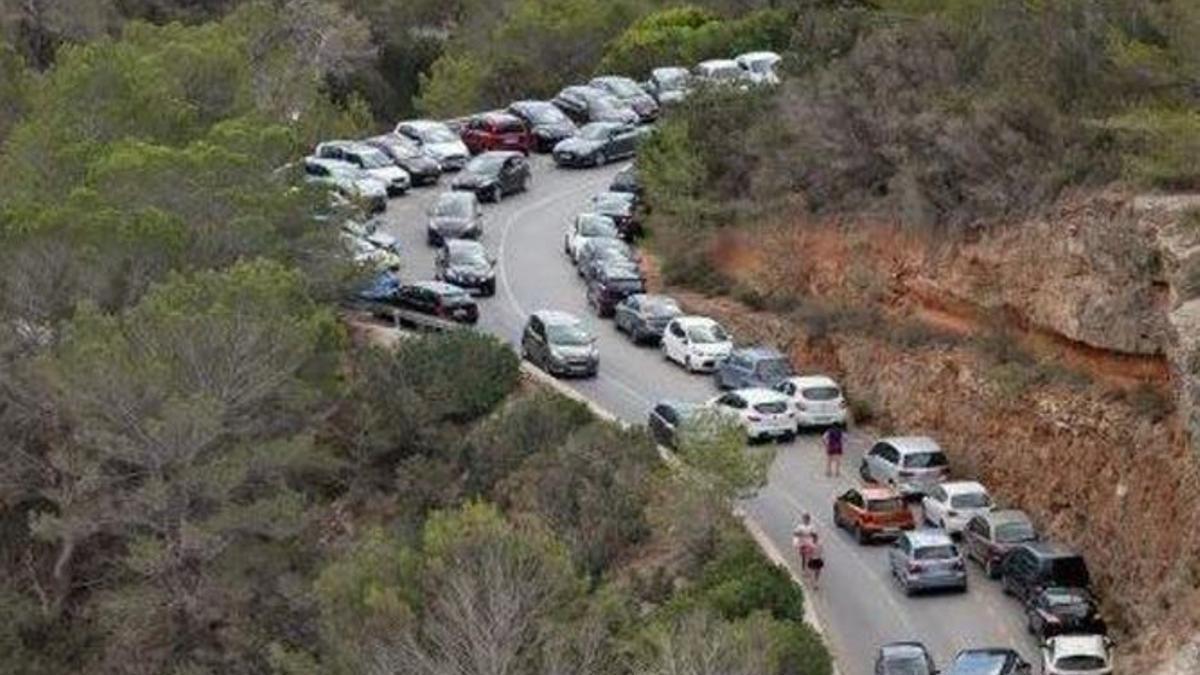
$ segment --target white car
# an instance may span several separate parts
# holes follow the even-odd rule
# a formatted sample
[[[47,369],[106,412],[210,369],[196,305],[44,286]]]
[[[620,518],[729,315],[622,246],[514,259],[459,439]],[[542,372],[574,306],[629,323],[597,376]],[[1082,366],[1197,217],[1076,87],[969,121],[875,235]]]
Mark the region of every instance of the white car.
[[[398,123],[395,133],[410,139],[428,155],[436,160],[444,171],[457,171],[464,167],[470,156],[469,150],[458,135],[445,123],[432,120],[411,120]]]
[[[314,152],[315,157],[343,161],[354,165],[372,177],[384,183],[387,187],[388,194],[392,196],[405,194],[411,187],[411,178],[408,172],[397,165],[391,158],[378,148],[362,143],[351,141],[328,141],[317,145]]]
[[[714,372],[732,351],[733,345],[731,338],[719,323],[707,317],[695,316],[684,316],[673,319],[664,330],[661,347],[666,358],[681,365],[690,372]]]
[[[401,268],[402,258],[393,251],[380,247],[368,240],[344,231],[341,236],[349,254],[356,264],[380,271],[395,271]]]
[[[399,241],[396,237],[378,229],[378,223],[374,220],[363,222],[351,219],[345,222],[342,227],[343,231],[360,239],[364,240],[378,248],[397,254],[401,252]]]
[[[736,61],[728,59],[715,59],[702,62],[694,67],[693,74],[696,81],[715,85],[736,87],[745,90],[751,83],[749,76]]]
[[[931,524],[940,527],[950,534],[960,534],[968,521],[978,515],[985,515],[993,509],[992,499],[984,486],[974,481],[949,481],[930,487],[922,500],[924,519]]]
[[[1112,641],[1103,635],[1060,635],[1047,640],[1042,649],[1042,675],[1110,675],[1113,671],[1111,653]]]
[[[706,406],[722,415],[726,415],[735,420],[743,426],[749,440],[776,439],[789,439],[795,436],[797,428],[795,415],[787,397],[771,389],[755,388],[748,388],[729,391],[708,401]]]
[[[789,377],[777,385],[775,389],[788,396],[792,401],[797,413],[798,422],[801,427],[808,427],[832,425],[846,426],[847,421],[847,406],[841,389],[835,381],[826,375]]]
[[[564,237],[564,252],[571,260],[573,264],[577,264],[579,252],[584,243],[589,240],[599,238],[620,239],[620,233],[614,220],[607,216],[594,213],[582,213],[575,217],[568,227]]]
[[[736,57],[735,61],[744,72],[751,83],[774,86],[780,83],[780,79],[776,69],[782,58],[778,53],[767,51],[760,51],[743,54]]]
[[[386,210],[388,196],[387,185],[350,163],[341,161],[307,156],[304,161],[305,180],[310,183],[328,186],[348,199],[362,201],[373,214]]]

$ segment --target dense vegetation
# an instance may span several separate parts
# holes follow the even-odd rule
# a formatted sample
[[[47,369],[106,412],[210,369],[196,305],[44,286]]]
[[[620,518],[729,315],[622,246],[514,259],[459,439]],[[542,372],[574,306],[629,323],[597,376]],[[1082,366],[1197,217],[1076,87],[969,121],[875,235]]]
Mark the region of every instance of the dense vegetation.
[[[608,36],[626,30],[650,5],[575,13],[585,2],[235,2],[32,0],[0,5],[0,292],[0,670],[20,675],[113,674],[610,673],[828,674],[830,657],[801,619],[803,598],[786,574],[765,561],[729,514],[732,497],[762,482],[769,455],[746,456],[735,434],[710,430],[684,443],[681,471],[668,470],[645,434],[600,422],[581,406],[520,384],[516,356],[495,340],[476,334],[424,337],[387,348],[355,341],[338,318],[334,303],[362,274],[342,254],[323,194],[301,186],[289,164],[319,139],[354,134],[412,107],[420,71],[437,80],[444,59],[479,58],[477,36],[508,34],[568,41],[606,21]],[[551,49],[538,67],[508,81],[512,90],[478,89],[470,103],[528,86],[551,87],[588,67],[561,63]]]

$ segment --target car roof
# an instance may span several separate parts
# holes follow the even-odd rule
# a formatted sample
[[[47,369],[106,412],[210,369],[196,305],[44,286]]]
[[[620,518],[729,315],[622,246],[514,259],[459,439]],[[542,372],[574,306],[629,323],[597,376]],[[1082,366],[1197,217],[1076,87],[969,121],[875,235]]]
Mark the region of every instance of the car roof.
[[[459,249],[484,250],[484,245],[477,241],[465,239],[450,238],[445,240],[444,244],[447,249]]]
[[[739,395],[751,404],[763,402],[778,401],[787,401],[787,397],[775,390],[764,388],[753,387],[732,390],[732,393]]]
[[[769,59],[778,61],[783,58],[776,52],[763,50],[765,51],[747,52],[736,57],[737,59],[752,60],[762,60]]]
[[[916,547],[940,546],[954,543],[949,534],[942,530],[929,528],[923,528],[904,532],[901,536],[907,537],[912,545]]]
[[[1107,658],[1108,652],[1104,636],[1097,634],[1072,634],[1055,636],[1049,640],[1053,644],[1055,656],[1059,657],[1071,655],[1087,655]]]
[[[502,111],[492,111],[477,115],[475,118],[495,123],[520,123],[521,119],[510,113]]]
[[[524,157],[523,153],[514,151],[505,151],[494,150],[490,151],[487,151],[475,156],[477,157],[493,157],[497,158]]]
[[[880,439],[879,442],[886,443],[893,446],[902,454],[925,452],[942,451],[940,447],[934,439],[926,436],[903,436],[899,437],[889,437]]]
[[[916,641],[900,641],[884,644],[879,649],[881,654],[888,656],[895,656],[899,657],[908,656],[913,656],[924,657],[928,656],[928,651],[924,644]]]
[[[998,665],[1002,668],[1020,657],[1015,651],[1009,648],[973,648],[959,651],[954,660],[954,666],[952,672],[956,674],[960,673],[972,675],[990,675],[1004,671],[991,668],[983,670],[978,667],[964,668],[960,666],[961,662],[971,660],[985,660],[990,663],[1002,658]]]
[[[1049,541],[1039,541],[1022,544],[1022,547],[1027,549],[1040,558],[1058,558],[1081,557],[1080,553],[1060,543]]]
[[[641,280],[640,273],[635,264],[631,261],[618,261],[610,260],[602,263],[599,269],[601,274],[607,278],[617,280],[634,279]]]
[[[691,315],[678,317],[674,320],[679,324],[681,328],[687,328],[697,326],[709,326],[719,324],[716,320],[705,316]]]
[[[606,221],[615,227],[615,221],[610,215],[589,211],[585,211],[576,215],[575,221],[580,222],[586,220],[601,220]]]
[[[737,348],[733,354],[753,360],[760,360],[784,358],[781,352],[771,347],[765,346],[757,345]]]
[[[573,314],[565,311],[557,310],[538,310],[532,314],[537,317],[544,323],[550,325],[572,325],[581,323],[581,320]]]
[[[678,302],[672,297],[662,294],[641,293],[628,296],[631,298],[639,298],[640,301],[652,304],[669,304],[678,307]]]
[[[356,152],[378,152],[378,149],[366,142],[354,140],[333,140],[320,143],[317,147],[326,146],[340,147],[345,150]]]
[[[889,487],[881,486],[863,486],[865,487],[856,488],[861,495],[869,501],[893,499],[899,497],[899,493],[895,490]]]
[[[987,490],[981,483],[974,481],[948,481],[940,483],[940,487],[945,490],[947,494],[951,496],[965,494],[973,494],[982,493],[987,494]]]
[[[448,128],[448,125],[441,121],[428,119],[415,119],[402,121],[396,126],[410,126],[419,129],[423,129],[443,127]]]
[[[408,285],[429,290],[439,294],[453,294],[466,293],[461,287],[441,281],[418,281]]]
[[[703,61],[698,64],[698,67],[707,68],[729,67],[730,66],[739,67],[735,60],[729,59],[711,59]]]
[[[822,375],[814,375],[810,376],[797,376],[788,378],[788,380],[799,388],[812,387],[838,387],[838,384],[832,378]]]
[[[599,83],[614,82],[636,83],[633,79],[626,76],[612,75],[595,76],[591,81],[592,83],[601,82]]]
[[[651,73],[652,75],[659,74],[672,74],[679,73],[688,74],[688,68],[681,66],[664,66],[652,69]]]
[[[1032,523],[1029,517],[1024,511],[1013,509],[1004,509],[1000,510],[995,510],[982,515],[989,523],[994,525],[1017,522]]]
[[[584,125],[580,129],[581,134],[585,130],[596,127],[609,129],[627,127],[631,125],[622,122],[606,121],[598,121],[594,122],[590,122]]]
[[[357,168],[357,166],[347,161],[328,158],[324,158],[313,156],[307,156],[304,160],[305,164],[310,164],[322,166],[332,169],[338,169]]]

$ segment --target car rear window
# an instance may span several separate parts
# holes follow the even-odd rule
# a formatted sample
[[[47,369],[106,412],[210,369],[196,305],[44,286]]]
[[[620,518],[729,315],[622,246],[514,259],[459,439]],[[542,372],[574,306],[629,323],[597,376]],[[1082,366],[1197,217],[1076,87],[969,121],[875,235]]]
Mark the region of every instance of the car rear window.
[[[900,497],[892,498],[871,500],[867,502],[867,510],[871,512],[880,513],[887,513],[903,511],[906,507],[904,502]]]
[[[944,467],[949,464],[943,452],[918,452],[905,455],[903,459],[903,466],[910,468],[935,468]]]
[[[638,292],[644,289],[641,281],[637,279],[611,279],[606,285],[612,290],[629,293]]]
[[[773,358],[760,361],[755,368],[756,373],[761,377],[766,378],[784,378],[791,374],[791,368],[788,362],[782,358]]]
[[[524,125],[518,120],[502,120],[496,124],[497,131],[500,133],[520,133],[524,131]]]
[[[441,301],[444,306],[451,307],[460,307],[474,305],[473,299],[466,292],[458,292],[454,293],[448,293],[441,295]]]
[[[886,667],[884,671],[887,675],[930,675],[928,664],[924,657],[916,656],[906,656],[902,657],[891,657],[886,662]]]
[[[952,545],[937,545],[920,547],[914,550],[914,558],[918,560],[932,560],[953,559],[957,557],[957,549]]]
[[[1104,669],[1107,665],[1104,659],[1100,657],[1092,655],[1077,655],[1060,658],[1056,663],[1058,671],[1096,671]]]
[[[952,508],[985,508],[990,505],[990,498],[985,493],[968,493],[952,496],[950,502]]]
[[[1033,540],[1036,536],[1032,526],[1028,523],[1024,522],[1011,522],[997,525],[995,529],[995,540],[1000,543],[1017,543]]]
[[[787,412],[787,406],[784,402],[778,401],[760,403],[753,406],[756,411],[765,414],[781,414]]]
[[[836,387],[812,387],[801,390],[802,397],[811,401],[827,401],[834,400],[840,397],[840,390]]]
[[[1053,585],[1082,588],[1090,587],[1090,577],[1085,563],[1082,557],[1075,556],[1055,559],[1051,564],[1050,574]]]

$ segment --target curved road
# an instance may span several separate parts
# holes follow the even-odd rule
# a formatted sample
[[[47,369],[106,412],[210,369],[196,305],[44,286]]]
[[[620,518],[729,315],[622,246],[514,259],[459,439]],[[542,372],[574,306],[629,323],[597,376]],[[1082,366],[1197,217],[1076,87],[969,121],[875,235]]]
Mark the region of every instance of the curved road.
[[[957,650],[968,647],[1010,646],[1020,650],[1031,663],[1037,664],[1035,641],[1028,635],[1019,605],[1002,594],[998,584],[985,579],[973,563],[968,563],[970,591],[966,594],[905,597],[887,573],[886,546],[858,546],[847,533],[836,531],[830,520],[833,497],[856,482],[858,460],[870,439],[851,433],[841,480],[824,478],[821,440],[811,435],[780,447],[766,487],[744,505],[747,520],[766,538],[768,546],[795,571],[800,566],[790,544],[790,531],[801,511],[811,511],[825,534],[826,563],[821,590],[805,594],[823,625],[841,675],[871,674],[876,646],[888,641],[918,639],[928,646],[943,669]],[[619,166],[577,171],[558,170],[546,157],[533,157],[534,180],[530,191],[485,207],[484,244],[498,260],[498,291],[495,297],[480,299],[481,328],[515,345],[528,313],[541,308],[566,310],[590,319],[597,336],[601,357],[600,375],[596,379],[566,381],[577,391],[628,422],[642,425],[652,404],[663,397],[702,402],[717,392],[709,376],[691,375],[664,360],[657,348],[634,346],[607,321],[596,320],[587,309],[583,285],[562,250],[563,233],[570,219],[583,208],[590,195],[605,189]],[[447,176],[439,186],[414,190],[407,197],[392,200],[382,219],[384,229],[398,238],[404,250],[406,278],[432,278],[433,250],[425,244],[425,212],[436,196],[450,185]]]

